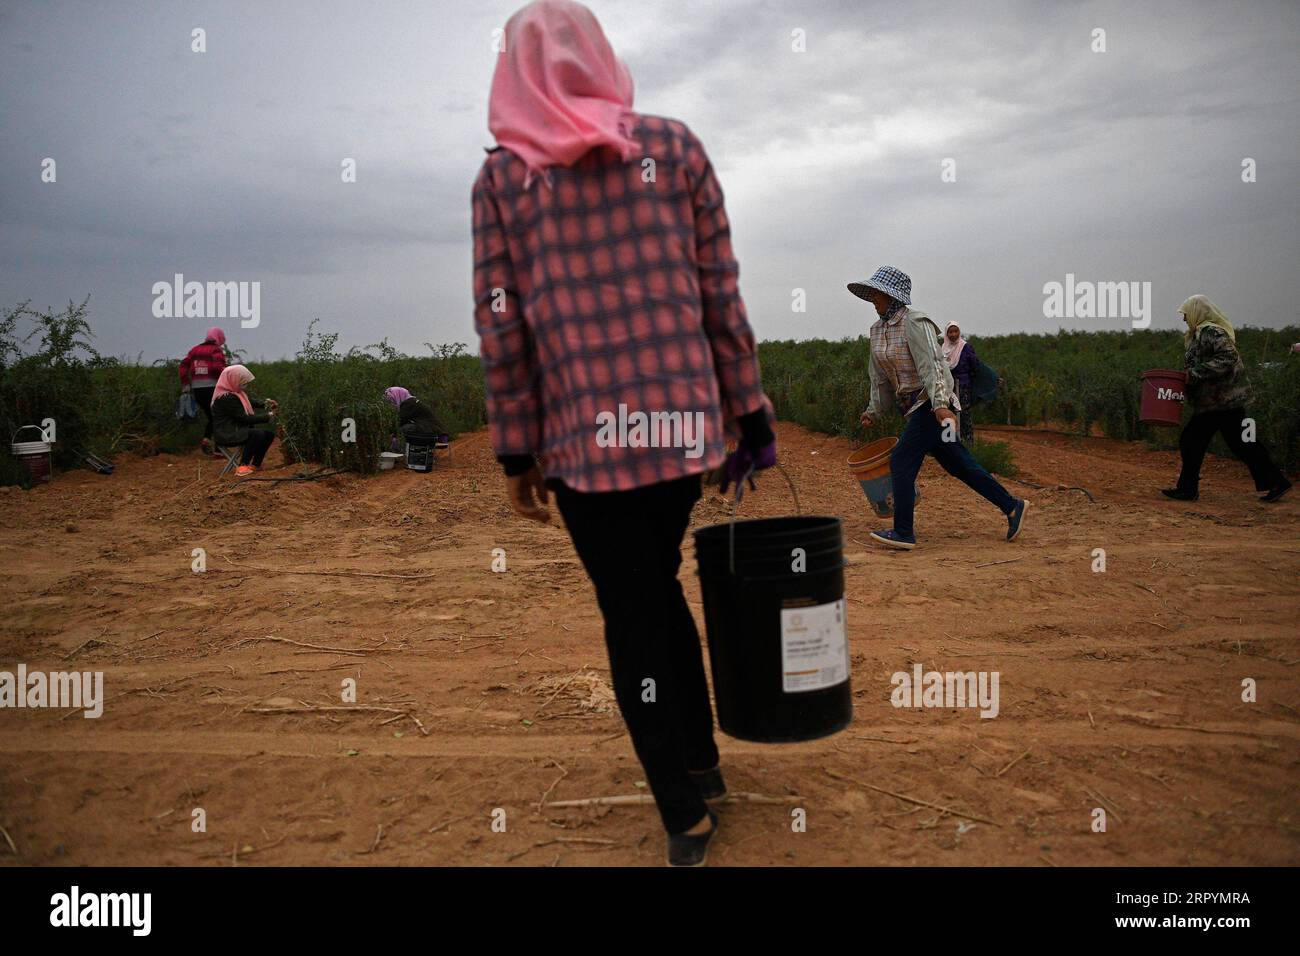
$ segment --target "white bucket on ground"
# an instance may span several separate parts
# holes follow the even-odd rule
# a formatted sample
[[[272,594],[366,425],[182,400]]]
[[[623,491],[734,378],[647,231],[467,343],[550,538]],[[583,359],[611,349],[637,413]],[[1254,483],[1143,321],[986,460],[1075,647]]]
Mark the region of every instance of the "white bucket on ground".
[[[11,438],[11,453],[27,471],[33,483],[45,483],[50,481],[52,476],[51,443],[43,440],[44,434],[40,426],[31,425],[20,428]],[[16,442],[17,435],[27,430],[34,430],[42,435],[42,440]]]

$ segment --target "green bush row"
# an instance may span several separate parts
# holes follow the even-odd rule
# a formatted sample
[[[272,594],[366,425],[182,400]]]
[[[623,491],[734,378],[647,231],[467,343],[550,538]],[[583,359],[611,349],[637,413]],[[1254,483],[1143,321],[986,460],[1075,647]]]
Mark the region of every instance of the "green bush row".
[[[1178,429],[1139,423],[1140,372],[1159,368],[1182,369],[1183,337],[1178,331],[1072,332],[1063,330],[1053,334],[1018,334],[969,338],[980,359],[998,370],[1005,383],[996,400],[975,407],[974,423],[1065,426],[1086,435],[1095,427],[1109,437],[1125,440],[1145,440],[1160,447],[1176,447]],[[764,342],[760,347],[764,384],[780,418],[820,431],[863,440],[898,434],[898,418],[888,418],[864,430],[857,420],[869,401],[869,342],[864,335],[856,339]],[[1257,434],[1278,461],[1293,469],[1300,460],[1300,357],[1289,351],[1291,343],[1300,341],[1300,327],[1277,329],[1241,328],[1236,337],[1256,397],[1246,411],[1257,421]],[[1215,452],[1229,454],[1220,439],[1216,439]]]
[[[81,450],[107,457],[125,451],[181,451],[197,443],[201,425],[183,425],[173,417],[180,386],[176,371],[179,355],[147,364],[104,357],[95,351],[85,300],[58,313],[33,311],[24,303],[0,315],[0,425],[8,437],[20,426],[54,418],[58,430],[54,453],[56,467],[76,467]],[[294,358],[254,364],[253,394],[278,399],[289,452],[305,461],[367,473],[377,469],[379,455],[395,432],[395,411],[381,399],[384,387],[401,384],[425,401],[454,434],[485,425],[484,384],[479,360],[461,343],[433,347],[429,356],[407,356],[385,341],[339,353],[336,334],[318,332],[314,321]],[[1182,368],[1182,334],[1171,331],[1021,333],[970,339],[981,359],[997,369],[1005,385],[995,400],[974,409],[975,424],[1065,425],[1087,435],[1095,426],[1108,436],[1174,448],[1178,431],[1138,423],[1139,373],[1152,368]],[[865,336],[853,340],[763,341],[759,347],[765,387],[780,418],[819,431],[865,441],[898,433],[899,419],[887,416],[870,429],[861,428],[859,417],[867,403],[869,347]],[[1293,469],[1300,460],[1300,358],[1288,350],[1300,337],[1300,327],[1238,330],[1238,342],[1256,397],[1249,410],[1276,460]],[[1015,473],[1006,443],[982,440],[972,450],[991,472]],[[24,483],[25,474],[11,457],[8,439],[0,447],[0,484]],[[355,442],[343,441],[344,418],[355,422]]]
[[[181,388],[177,371],[179,355],[148,364],[124,362],[100,355],[95,349],[85,301],[57,313],[33,311],[24,303],[0,316],[0,423],[6,439],[0,447],[0,484],[26,484],[26,474],[11,455],[9,437],[20,425],[39,425],[49,417],[55,420],[54,464],[62,469],[79,466],[82,451],[109,457],[128,450],[147,453],[184,451],[199,441],[203,423],[183,424],[174,417]],[[341,353],[336,350],[338,335],[317,332],[313,321],[295,358],[249,365],[256,378],[249,391],[257,397],[277,398],[287,451],[302,460],[365,473],[378,469],[378,456],[396,432],[396,410],[381,397],[386,386],[402,385],[429,405],[453,435],[485,424],[484,388],[480,362],[459,343],[430,347],[431,356],[408,356],[382,343]],[[354,422],[355,441],[344,441],[344,419]],[[35,432],[26,432],[19,440],[35,440]]]

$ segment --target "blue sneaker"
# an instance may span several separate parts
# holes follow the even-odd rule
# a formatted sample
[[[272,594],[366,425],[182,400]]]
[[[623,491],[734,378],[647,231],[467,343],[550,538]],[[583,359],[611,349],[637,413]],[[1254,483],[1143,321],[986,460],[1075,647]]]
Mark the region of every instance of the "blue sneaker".
[[[1011,512],[1007,513],[1008,523],[1007,541],[1014,541],[1024,527],[1024,516],[1029,502],[1022,499],[1015,499],[1015,504]]]
[[[905,536],[891,529],[880,531],[874,531],[870,533],[870,538],[888,547],[903,550],[913,550],[916,546],[915,536]]]

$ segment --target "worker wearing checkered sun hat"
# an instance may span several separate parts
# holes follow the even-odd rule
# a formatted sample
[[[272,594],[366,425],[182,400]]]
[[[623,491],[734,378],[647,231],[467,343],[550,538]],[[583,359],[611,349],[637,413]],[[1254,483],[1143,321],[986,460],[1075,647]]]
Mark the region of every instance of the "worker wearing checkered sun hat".
[[[894,528],[870,533],[872,539],[888,547],[911,551],[916,545],[913,524],[916,478],[927,453],[934,457],[942,467],[999,508],[1008,519],[1007,541],[1014,540],[1022,530],[1027,501],[1015,498],[982,467],[960,440],[956,412],[961,410],[949,364],[940,348],[941,329],[923,312],[911,307],[911,278],[895,267],[883,266],[868,279],[847,284],[851,293],[872,303],[879,317],[870,327],[870,402],[860,421],[870,428],[892,404],[904,416],[905,427],[889,459],[894,501]]]

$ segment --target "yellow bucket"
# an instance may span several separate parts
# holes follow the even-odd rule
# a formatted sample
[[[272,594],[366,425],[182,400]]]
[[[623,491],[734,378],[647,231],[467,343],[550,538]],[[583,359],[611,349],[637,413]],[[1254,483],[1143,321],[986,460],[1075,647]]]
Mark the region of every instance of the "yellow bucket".
[[[887,437],[872,442],[852,452],[848,458],[849,470],[860,480],[868,480],[888,473],[891,453],[899,440],[895,437]]]
[[[890,470],[890,457],[899,440],[895,437],[887,437],[872,442],[854,451],[848,458],[848,465],[851,472],[858,481],[872,508],[878,517],[890,517],[893,513],[893,491]]]

